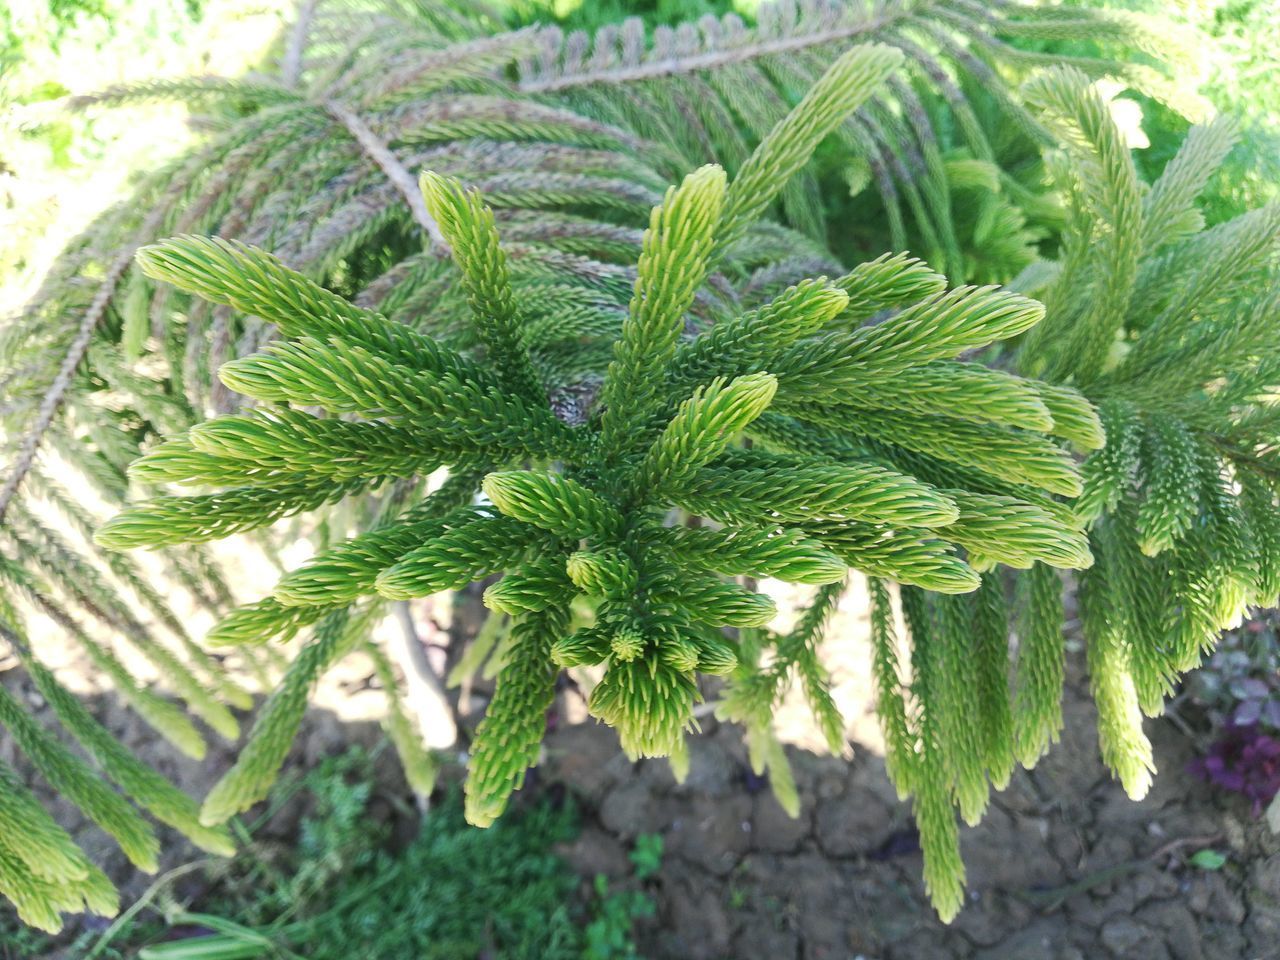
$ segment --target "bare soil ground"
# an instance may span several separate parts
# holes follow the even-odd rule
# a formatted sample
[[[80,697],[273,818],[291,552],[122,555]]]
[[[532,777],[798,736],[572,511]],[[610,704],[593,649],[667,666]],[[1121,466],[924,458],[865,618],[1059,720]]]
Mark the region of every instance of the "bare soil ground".
[[[725,725],[694,741],[692,770],[685,785],[676,785],[663,761],[626,762],[611,731],[592,725],[570,726],[551,735],[543,779],[559,779],[578,795],[587,811],[583,833],[564,854],[581,873],[625,877],[627,844],[640,832],[662,833],[667,855],[653,885],[660,916],[642,930],[642,955],[653,960],[960,960],[1228,960],[1280,958],[1280,840],[1232,799],[1222,797],[1184,771],[1191,752],[1184,736],[1166,721],[1152,724],[1161,773],[1151,794],[1141,803],[1130,802],[1098,761],[1091,703],[1077,690],[1068,693],[1066,738],[1032,773],[1019,773],[992,805],[981,826],[961,832],[971,901],[950,927],[936,921],[920,883],[921,861],[907,806],[897,801],[877,755],[860,750],[851,761],[789,749],[803,800],[801,819],[792,821],[749,774],[739,732]],[[1220,871],[1189,867],[1187,857],[1208,846],[1229,855]]]

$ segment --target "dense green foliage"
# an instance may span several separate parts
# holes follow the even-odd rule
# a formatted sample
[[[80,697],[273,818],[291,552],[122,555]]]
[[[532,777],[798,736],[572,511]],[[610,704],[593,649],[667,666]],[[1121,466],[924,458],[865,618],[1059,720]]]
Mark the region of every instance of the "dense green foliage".
[[[396,960],[469,960],[484,955],[499,960],[577,960],[587,954],[595,925],[625,943],[631,937],[633,891],[616,891],[589,905],[581,918],[569,908],[579,878],[552,852],[555,845],[577,834],[576,814],[569,803],[554,808],[545,800],[524,806],[490,831],[474,831],[465,823],[457,793],[450,793],[408,841],[392,843],[386,824],[369,814],[375,792],[373,756],[356,748],[322,762],[302,778],[280,783],[270,797],[269,810],[303,803],[308,811],[300,823],[298,844],[285,847],[256,837],[234,859],[205,866],[208,883],[194,904],[178,900],[179,876],[150,894],[125,923],[84,935],[62,949],[65,956],[98,960],[189,960],[212,956],[250,960],[262,957],[303,956],[311,960],[346,959],[358,943],[361,955]],[[0,920],[0,953],[12,945],[14,960],[50,955],[55,948],[48,938],[5,928]],[[591,954],[592,960],[604,960],[617,954]]]
[[[797,678],[834,750],[845,736],[817,647],[850,572],[870,578],[875,681],[894,785],[914,802],[930,895],[948,920],[964,900],[955,811],[973,824],[1018,763],[1031,767],[1058,736],[1065,653],[1062,569],[1081,569],[1080,600],[1104,757],[1132,796],[1145,793],[1154,761],[1140,725],[1227,624],[1280,593],[1280,528],[1277,524],[1275,273],[1280,212],[1269,206],[1207,228],[1196,201],[1235,140],[1229,120],[1197,125],[1155,181],[1146,185],[1094,77],[1115,76],[1171,109],[1198,116],[1205,104],[1161,72],[1161,31],[1148,20],[1069,10],[925,1],[881,6],[788,2],[762,7],[754,28],[731,16],[648,33],[638,20],[588,36],[546,27],[501,34],[497,15],[474,3],[390,4],[352,41],[350,12],[308,4],[284,46],[279,77],[161,83],[107,93],[105,100],[177,95],[212,103],[213,136],[191,156],[157,174],[71,248],[27,313],[4,332],[15,461],[0,494],[6,528],[0,584],[70,629],[133,705],[181,748],[199,756],[202,736],[173,705],[135,682],[79,616],[125,632],[212,730],[233,738],[237,696],[121,548],[164,547],[177,577],[214,609],[226,604],[200,544],[344,502],[324,551],[282,577],[269,596],[227,614],[204,642],[252,650],[314,628],[258,716],[236,763],[199,808],[132,766],[66,697],[59,718],[133,800],[215,852],[230,842],[219,825],[268,795],[319,675],[367,640],[386,605],[503,575],[484,592],[493,616],[466,662],[491,660],[498,686],[472,747],[465,815],[483,827],[495,822],[537,754],[558,671],[603,665],[589,702],[633,756],[668,756],[681,777],[705,675],[726,677],[718,712],[745,725],[753,761],[791,812],[798,799],[771,724],[775,702]],[[0,887],[33,923],[54,927],[61,907],[113,908],[103,880],[31,797],[17,790],[0,810]],[[148,867],[155,845],[134,809],[15,709],[0,715],[35,764]],[[44,519],[53,507],[84,536],[94,524],[37,455],[49,446],[115,501],[144,494],[79,549]],[[416,785],[429,791],[433,765],[403,718],[394,670],[379,658],[394,740]],[[816,587],[791,633],[770,632],[774,604],[753,588],[765,576]],[[56,691],[14,608],[0,626],[34,676]],[[142,606],[178,637],[183,659],[138,620]],[[138,595],[122,601],[97,564]],[[35,827],[41,854],[11,840]]]
[[[419,835],[403,847],[391,848],[380,824],[368,815],[369,773],[348,755],[308,776],[306,786],[314,798],[315,812],[303,821],[295,863],[245,864],[249,874],[223,881],[225,903],[215,896],[200,905],[201,912],[234,922],[239,929],[205,941],[226,943],[243,930],[310,960],[346,960],[356,943],[364,955],[392,960],[462,960],[487,954],[505,960],[576,960],[581,956],[583,934],[569,914],[569,902],[578,879],[551,849],[577,832],[572,807],[554,809],[543,802],[518,811],[491,832],[468,830],[455,793],[424,819]],[[178,960],[191,945],[178,942],[169,947],[153,946],[141,954],[142,960]],[[199,923],[198,917],[177,916],[170,921]]]

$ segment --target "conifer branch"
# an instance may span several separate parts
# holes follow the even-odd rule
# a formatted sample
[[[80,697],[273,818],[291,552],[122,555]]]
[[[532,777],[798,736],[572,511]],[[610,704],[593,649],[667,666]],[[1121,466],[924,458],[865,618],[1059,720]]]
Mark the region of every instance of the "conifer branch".
[[[92,301],[83,314],[74,335],[60,363],[54,378],[41,399],[34,421],[17,446],[13,461],[9,464],[4,483],[0,487],[0,524],[3,520],[20,487],[35,464],[39,449],[62,405],[76,373],[88,352],[95,331],[103,318],[120,282],[131,264],[136,247],[130,247],[121,252],[111,264]],[[160,219],[153,215],[152,221]]]
[[[321,101],[322,108],[342,125],[374,164],[381,170],[408,206],[415,220],[429,239],[429,250],[440,256],[448,255],[448,244],[435,219],[429,214],[416,181],[390,148],[379,138],[363,119],[347,106],[332,98]]]
[[[836,27],[788,36],[758,39],[753,42],[735,46],[597,68],[587,67],[575,72],[537,74],[519,79],[518,88],[523,93],[543,94],[596,84],[623,84],[700,71],[711,71],[757,59],[800,52],[811,48],[878,34],[906,15],[905,10]],[[559,41],[559,30],[546,30],[543,45],[550,46]]]
[[[293,89],[298,87],[301,79],[301,66],[310,28],[318,7],[320,0],[302,0],[298,7],[289,35],[281,67],[282,82],[287,87]]]

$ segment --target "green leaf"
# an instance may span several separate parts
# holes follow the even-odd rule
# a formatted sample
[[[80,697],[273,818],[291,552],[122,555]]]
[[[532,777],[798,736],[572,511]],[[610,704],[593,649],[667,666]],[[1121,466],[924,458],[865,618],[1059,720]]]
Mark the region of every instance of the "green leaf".
[[[1209,847],[1198,851],[1188,858],[1188,863],[1196,868],[1207,871],[1217,871],[1225,865],[1228,859],[1226,855]]]

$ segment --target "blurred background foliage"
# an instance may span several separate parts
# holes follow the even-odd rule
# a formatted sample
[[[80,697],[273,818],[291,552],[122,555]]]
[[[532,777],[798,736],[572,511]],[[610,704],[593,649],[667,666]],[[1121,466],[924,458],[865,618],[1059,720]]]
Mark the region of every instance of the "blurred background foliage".
[[[1200,92],[1208,98],[1219,112],[1233,115],[1241,125],[1241,140],[1200,202],[1208,224],[1214,225],[1280,197],[1280,85],[1274,81],[1280,38],[1280,7],[1272,0],[1071,0],[1071,5],[1119,9],[1169,18],[1201,35]],[[1143,110],[1143,130],[1149,143],[1136,154],[1141,172],[1149,179],[1159,174],[1186,134],[1190,123],[1146,98],[1138,98]]]
[[[191,141],[184,106],[174,103],[149,103],[92,112],[70,112],[66,108],[69,98],[108,86],[162,76],[243,73],[263,57],[289,15],[291,4],[282,0],[6,0],[0,4],[0,316],[20,307],[64,244],[128,189],[132,174],[157,167]]]
[[[112,85],[162,76],[240,75],[279,52],[272,49],[291,14],[292,0],[13,0],[0,6],[0,317],[21,307],[63,245],[128,189],[131,177],[177,154],[194,136],[180,103],[147,103],[81,112],[65,109],[70,98]],[[1202,202],[1207,221],[1214,225],[1280,196],[1280,85],[1264,82],[1280,44],[1280,17],[1272,0],[1067,0],[1067,5],[1100,6],[1167,19],[1186,32],[1191,59],[1184,65],[1216,108],[1239,118],[1242,139]],[[1054,203],[1036,200],[1044,188],[1038,156],[999,156],[1027,193],[1011,197],[997,222],[979,222],[990,178],[960,150],[948,156],[948,175],[973,198],[971,222],[958,202],[957,223],[975,281],[1001,281],[1040,244],[1052,246],[1058,216]],[[650,25],[671,24],[697,16],[735,11],[749,20],[760,0],[498,0],[492,3],[513,27],[555,19],[566,29],[592,30],[625,16],[642,16]],[[851,262],[882,252],[871,241],[887,233],[867,170],[832,167],[824,172],[824,201],[848,228],[832,245]],[[1185,135],[1190,122],[1156,101],[1124,90],[1116,111],[1127,122],[1141,171],[1148,180],[1158,175]],[[1079,43],[1057,43],[1064,52],[1092,52]],[[981,107],[982,91],[968,91]]]

